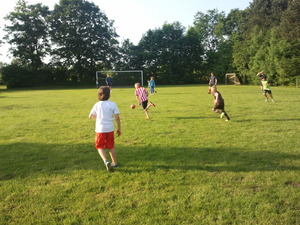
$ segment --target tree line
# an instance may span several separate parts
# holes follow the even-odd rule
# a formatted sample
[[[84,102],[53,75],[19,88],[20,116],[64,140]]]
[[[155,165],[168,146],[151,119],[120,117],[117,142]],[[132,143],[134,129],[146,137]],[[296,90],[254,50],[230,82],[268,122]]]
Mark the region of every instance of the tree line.
[[[142,37],[138,44],[133,44],[128,38],[119,43],[117,32],[113,25],[114,21],[109,19],[94,3],[83,0],[61,0],[52,11],[46,6],[41,3],[30,5],[24,0],[19,0],[13,12],[9,13],[5,18],[9,22],[4,29],[6,33],[4,40],[11,45],[10,52],[13,57],[12,63],[1,65],[2,81],[10,88],[16,87],[58,84],[90,84],[95,83],[95,71],[119,70],[143,70],[147,77],[154,76],[158,84],[182,84],[207,83],[208,75],[213,71],[219,76],[219,80],[223,81],[225,73],[237,73],[245,84],[254,84],[258,82],[255,74],[263,69],[274,85],[289,85],[295,83],[300,74],[300,25],[299,21],[300,9],[300,1],[292,0],[254,0],[245,10],[233,9],[227,15],[215,9],[209,10],[205,13],[199,12],[195,15],[193,25],[187,29],[178,22],[164,24],[159,28],[148,30]],[[117,79],[123,75],[115,74],[113,78]]]

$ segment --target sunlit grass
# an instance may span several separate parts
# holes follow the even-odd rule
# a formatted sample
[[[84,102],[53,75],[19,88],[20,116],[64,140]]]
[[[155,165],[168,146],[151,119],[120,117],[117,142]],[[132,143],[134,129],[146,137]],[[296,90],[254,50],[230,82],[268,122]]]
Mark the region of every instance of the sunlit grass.
[[[207,94],[207,86],[166,86],[157,88],[158,93],[149,97],[157,105],[149,110],[151,120],[146,120],[141,108],[131,109],[130,104],[136,104],[133,88],[113,88],[111,100],[116,102],[121,112],[122,136],[116,138],[116,146],[118,161],[121,167],[113,173],[107,172],[94,147],[94,121],[88,119],[88,113],[97,99],[97,89],[17,90],[0,90],[0,224],[174,224],[300,224],[299,208],[300,182],[299,176],[300,164],[299,134],[300,128],[300,90],[295,88],[271,87],[277,103],[265,102],[258,86],[218,86],[225,100],[226,110],[233,120],[226,122],[211,111],[213,105],[212,96]]]

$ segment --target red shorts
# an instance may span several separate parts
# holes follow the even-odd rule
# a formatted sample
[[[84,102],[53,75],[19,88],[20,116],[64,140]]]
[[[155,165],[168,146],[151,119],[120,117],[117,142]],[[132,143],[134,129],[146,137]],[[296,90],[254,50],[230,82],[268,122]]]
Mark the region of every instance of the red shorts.
[[[108,133],[96,133],[95,140],[95,148],[98,149],[102,149],[106,148],[109,149],[113,149],[114,147],[114,132],[110,132]]]

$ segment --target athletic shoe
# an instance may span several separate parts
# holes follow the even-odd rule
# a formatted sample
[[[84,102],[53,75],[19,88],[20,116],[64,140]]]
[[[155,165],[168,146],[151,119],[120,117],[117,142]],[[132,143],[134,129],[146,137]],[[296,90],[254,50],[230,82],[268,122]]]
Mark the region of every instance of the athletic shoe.
[[[265,101],[268,102],[268,99],[266,97]]]
[[[107,171],[111,171],[110,172],[113,170],[110,162],[106,162],[105,165],[107,169]]]
[[[225,112],[221,113],[220,118],[222,119],[224,117],[225,113],[223,113]]]
[[[150,106],[151,106],[155,107],[156,105],[154,103],[150,102]]]
[[[272,99],[272,102],[275,103],[275,101],[276,100]]]
[[[117,164],[111,164],[111,166],[115,168],[119,168],[119,165]]]

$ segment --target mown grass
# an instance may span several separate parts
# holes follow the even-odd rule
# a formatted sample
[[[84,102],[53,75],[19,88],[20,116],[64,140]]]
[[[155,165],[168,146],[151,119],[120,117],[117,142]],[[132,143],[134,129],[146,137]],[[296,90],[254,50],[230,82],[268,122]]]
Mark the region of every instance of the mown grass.
[[[88,113],[97,99],[97,90],[92,88],[76,89],[36,90],[0,90],[0,224],[173,224],[300,224],[300,143],[299,139],[300,125],[300,90],[295,88],[279,87],[272,87],[276,103],[265,103],[258,86],[218,86],[226,102],[226,110],[233,119],[227,123],[212,112],[212,96],[207,94],[207,86],[166,86],[157,88],[158,93],[149,97],[157,106],[150,108],[151,120],[147,120],[139,107],[133,110],[128,106],[136,103],[133,88],[113,88],[111,100],[116,102],[121,112],[122,136],[116,138],[116,146],[118,161],[121,167],[113,173],[107,172],[94,147],[94,121],[88,119]]]

